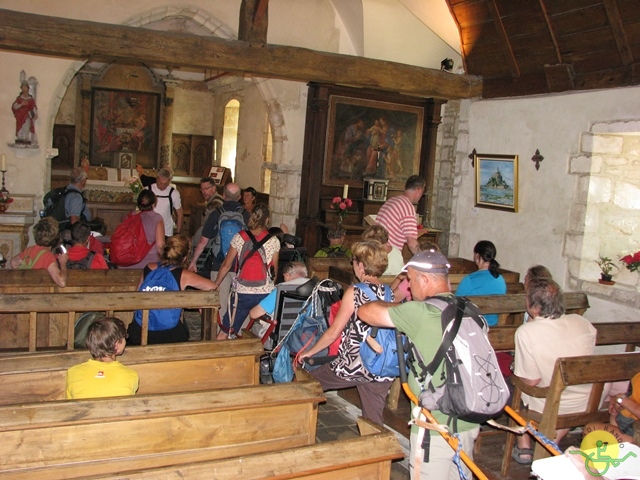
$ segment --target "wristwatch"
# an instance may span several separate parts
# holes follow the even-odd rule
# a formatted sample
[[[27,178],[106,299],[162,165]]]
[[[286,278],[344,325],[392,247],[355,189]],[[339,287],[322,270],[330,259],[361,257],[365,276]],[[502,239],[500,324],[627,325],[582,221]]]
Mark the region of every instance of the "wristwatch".
[[[617,399],[617,403],[621,405],[622,405],[623,399],[623,397],[618,397]]]

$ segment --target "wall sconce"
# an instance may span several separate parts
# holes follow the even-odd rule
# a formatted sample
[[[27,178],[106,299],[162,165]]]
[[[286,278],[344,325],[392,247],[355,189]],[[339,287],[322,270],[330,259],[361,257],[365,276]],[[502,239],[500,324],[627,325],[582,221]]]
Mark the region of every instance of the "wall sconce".
[[[449,72],[452,71],[454,65],[454,61],[450,58],[446,58],[441,61],[441,71],[445,71]]]
[[[535,164],[536,171],[537,170],[539,170],[540,164],[540,162],[544,160],[544,157],[540,154],[539,149],[536,149],[534,156],[533,155],[531,159]]]

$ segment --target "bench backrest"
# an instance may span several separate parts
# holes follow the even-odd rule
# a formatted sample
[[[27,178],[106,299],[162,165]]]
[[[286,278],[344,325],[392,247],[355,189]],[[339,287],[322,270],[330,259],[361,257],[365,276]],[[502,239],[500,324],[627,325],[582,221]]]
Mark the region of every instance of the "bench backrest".
[[[259,384],[259,360],[264,348],[258,338],[243,338],[233,342],[194,342],[127,348],[119,360],[136,371],[140,378],[139,394],[171,393],[234,387]],[[66,370],[91,358],[87,350],[79,351],[36,353],[0,357],[0,405],[63,400],[65,396]]]
[[[33,294],[10,294],[0,295],[0,317],[12,316],[21,321],[16,324],[21,327],[10,335],[3,335],[5,338],[0,348],[23,348],[28,345],[29,351],[35,351],[38,343],[38,329],[49,329],[49,324],[38,319],[38,314],[43,313],[49,314],[54,313],[60,314],[61,320],[66,317],[64,324],[58,324],[59,329],[63,327],[67,334],[62,336],[68,349],[73,349],[74,339],[74,326],[78,315],[87,312],[104,312],[109,316],[120,316],[127,324],[135,310],[142,309],[142,344],[146,345],[147,339],[149,309],[177,308],[194,308],[217,309],[219,305],[219,296],[217,291],[210,292],[200,291],[182,291],[180,292],[129,292],[83,293]]]
[[[131,269],[85,270],[69,270],[66,287],[60,287],[55,284],[46,270],[39,269],[35,270],[4,270],[0,273],[2,280],[0,287],[0,294],[15,293],[67,293],[90,292],[123,291],[135,291],[142,275],[142,270]]]
[[[23,405],[19,407],[0,407],[0,478],[25,479],[66,478],[83,478],[88,476],[159,467],[203,460],[211,460],[309,445],[315,442],[318,403],[326,399],[318,382],[294,382],[285,384],[246,387],[214,391],[152,395]]]
[[[240,478],[249,478],[253,480],[279,478],[312,478],[316,480],[332,480],[346,478],[376,480],[389,479],[391,474],[391,460],[403,458],[403,452],[397,439],[392,432],[380,426],[368,422],[368,432],[361,431],[361,436],[341,440],[324,442],[313,445],[287,449],[282,451],[201,462],[195,464],[175,465],[168,467],[154,468],[140,472],[127,473],[126,478],[130,480],[136,480],[164,478],[187,478],[191,480],[210,480],[214,471],[215,478],[233,480]],[[110,475],[91,478],[123,478]]]
[[[346,270],[348,271],[352,269],[352,260],[348,258],[307,257],[306,262],[309,278],[315,276],[320,280],[330,278],[329,270],[331,266]]]

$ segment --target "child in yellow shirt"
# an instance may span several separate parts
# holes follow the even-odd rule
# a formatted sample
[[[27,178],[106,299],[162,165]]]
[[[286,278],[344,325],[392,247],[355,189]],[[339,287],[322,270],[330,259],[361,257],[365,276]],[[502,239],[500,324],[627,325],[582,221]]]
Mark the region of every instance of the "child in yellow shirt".
[[[117,356],[122,355],[126,346],[126,327],[120,319],[108,317],[95,321],[88,329],[86,340],[86,345],[92,355],[92,359],[68,369],[66,380],[66,399],[94,398],[133,395],[138,391],[139,378],[137,372],[125,366],[116,360]]]

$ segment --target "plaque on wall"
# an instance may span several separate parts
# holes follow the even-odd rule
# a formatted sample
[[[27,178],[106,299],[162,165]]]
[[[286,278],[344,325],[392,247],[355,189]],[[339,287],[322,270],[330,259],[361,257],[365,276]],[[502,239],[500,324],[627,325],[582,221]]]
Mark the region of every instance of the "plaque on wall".
[[[224,176],[227,169],[226,167],[217,166],[213,166],[206,170],[205,171],[204,177],[210,177],[214,179],[216,185],[220,185],[222,182]]]
[[[367,200],[374,201],[378,201],[382,202],[386,201],[387,196],[387,192],[389,180],[385,179],[376,178],[368,177],[363,177],[363,198]]]

